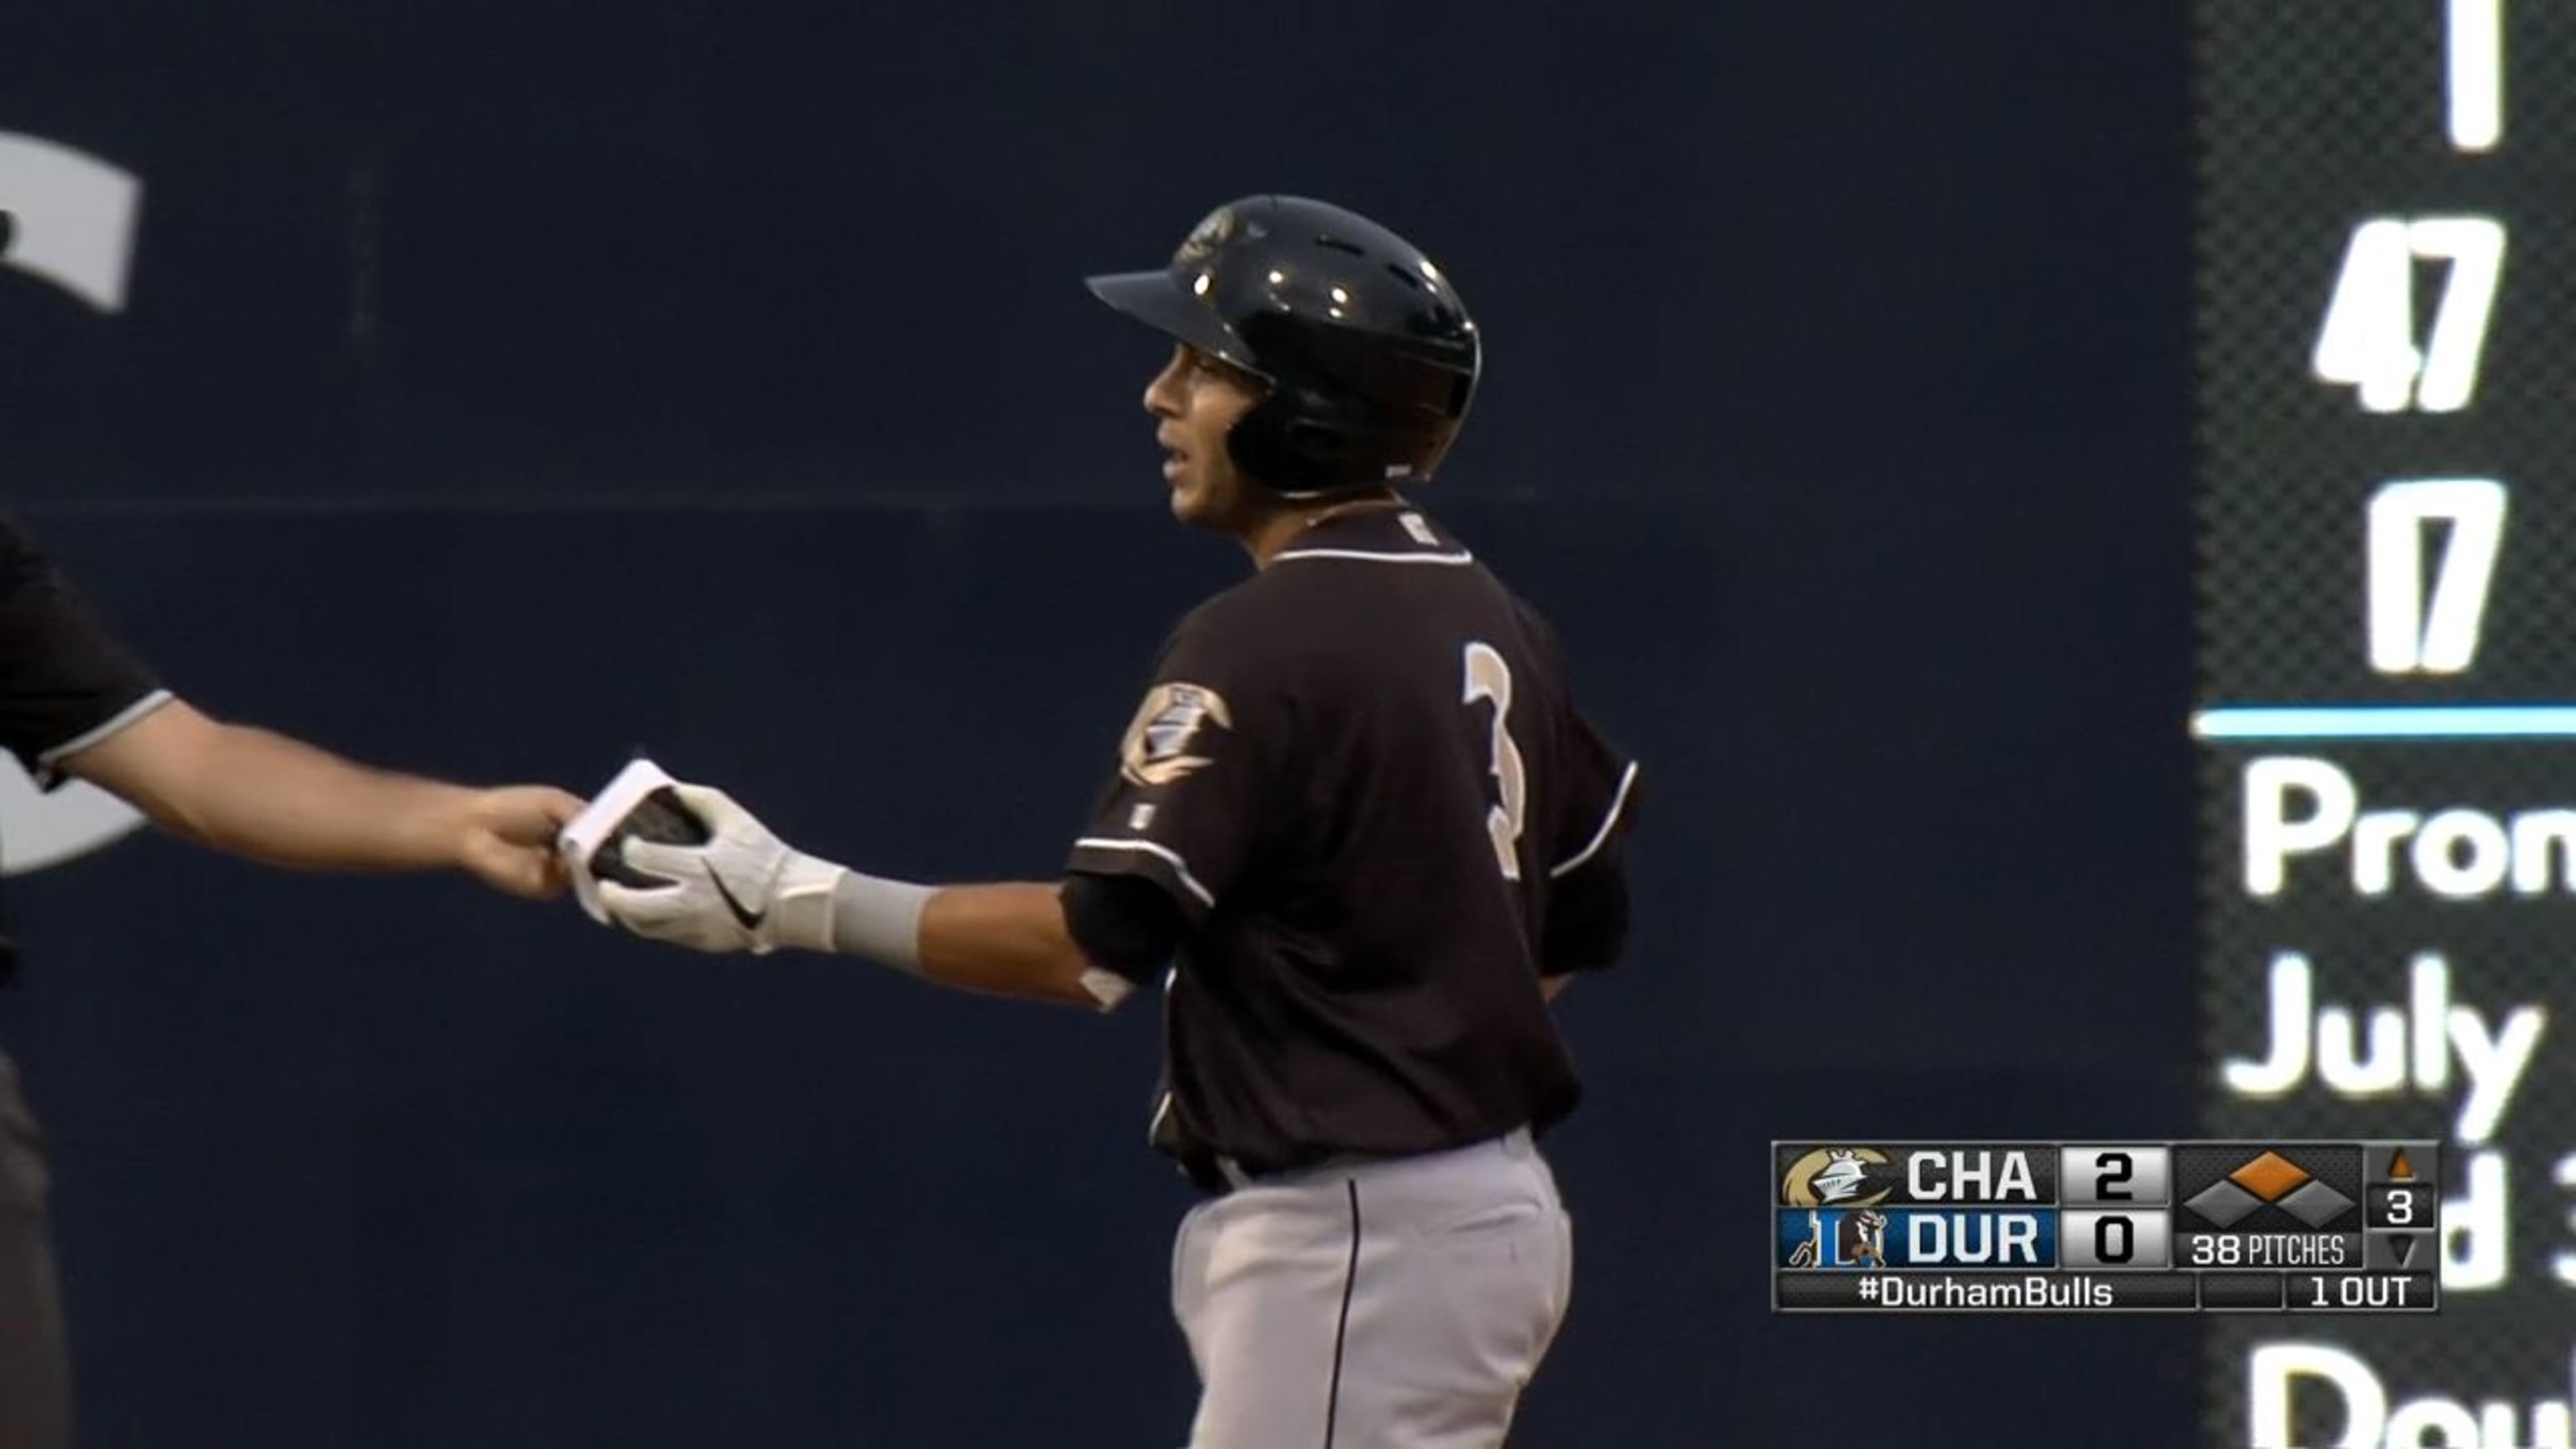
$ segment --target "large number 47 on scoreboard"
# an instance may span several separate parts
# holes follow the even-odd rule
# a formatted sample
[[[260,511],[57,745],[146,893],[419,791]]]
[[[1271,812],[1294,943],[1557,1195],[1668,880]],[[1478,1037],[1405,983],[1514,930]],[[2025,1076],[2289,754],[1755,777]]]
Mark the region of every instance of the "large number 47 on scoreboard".
[[[2361,405],[2373,413],[2458,411],[2473,399],[2506,247],[2505,227],[2491,216],[2461,215],[2365,219],[2352,232],[2312,356],[2313,371],[2323,381],[2356,387]],[[2428,336],[2419,347],[2415,298],[2418,262],[2449,263]]]
[[[2492,216],[2463,215],[2367,219],[2352,231],[2313,356],[2314,371],[2324,381],[2356,387],[2362,407],[2375,413],[2457,411],[2472,399],[2505,251],[2506,229]],[[2504,120],[2503,0],[2446,0],[2444,10],[2447,131],[2452,147],[2465,153],[2489,151],[2502,139]],[[2429,337],[2418,349],[2414,297],[2418,262],[2446,261],[2450,264]]]

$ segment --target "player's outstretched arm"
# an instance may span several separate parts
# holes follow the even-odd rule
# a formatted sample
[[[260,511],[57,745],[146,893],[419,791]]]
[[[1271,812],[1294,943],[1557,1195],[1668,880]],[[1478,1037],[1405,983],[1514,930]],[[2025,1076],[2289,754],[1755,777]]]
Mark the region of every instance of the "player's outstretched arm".
[[[675,785],[681,803],[708,828],[703,845],[630,839],[621,847],[625,864],[660,881],[647,887],[606,881],[599,888],[599,901],[613,923],[639,936],[710,952],[800,950],[864,956],[960,990],[1093,1006],[1105,1004],[1084,982],[1091,966],[1070,932],[1057,886],[1025,882],[929,886],[879,879],[791,848],[730,796],[704,785]]]
[[[1101,978],[1070,932],[1060,886],[1050,883],[1014,882],[949,886],[933,891],[922,913],[919,938],[921,974],[942,986],[1098,1008],[1115,1004],[1115,998],[1100,998],[1088,984]]]
[[[265,730],[218,721],[174,699],[98,742],[62,759],[62,769],[126,799],[163,827],[204,845],[272,865],[310,869],[385,870],[463,869],[497,889],[536,899],[555,895],[565,882],[552,840],[582,802],[564,790],[541,786],[477,789],[361,766],[308,744]]]

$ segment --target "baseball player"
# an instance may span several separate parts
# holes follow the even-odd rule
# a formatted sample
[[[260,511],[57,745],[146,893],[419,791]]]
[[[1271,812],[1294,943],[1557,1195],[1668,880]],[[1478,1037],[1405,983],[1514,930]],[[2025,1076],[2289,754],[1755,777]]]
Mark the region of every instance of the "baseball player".
[[[1636,767],[1600,740],[1572,704],[1557,642],[1541,619],[1399,489],[1429,477],[1468,411],[1481,361],[1478,334],[1452,283],[1420,250],[1365,217],[1309,199],[1256,196],[1216,209],[1161,270],[1090,279],[1100,299],[1174,339],[1172,358],[1146,389],[1174,514],[1244,545],[1257,572],[1185,616],[1166,641],[1106,787],[1057,882],[932,887],[873,877],[790,848],[723,792],[690,784],[679,793],[710,829],[706,845],[629,844],[625,862],[667,884],[601,888],[611,919],[637,934],[715,951],[796,948],[866,955],[944,985],[1110,1008],[1142,986],[1166,992],[1165,1072],[1150,1136],[1209,1195],[1179,1227],[1173,1301],[1204,1388],[1191,1437],[1197,1449],[1462,1449],[1499,1443],[1568,1306],[1570,1226],[1534,1138],[1574,1108],[1579,1088],[1546,1006],[1570,975],[1615,962],[1628,929],[1620,847],[1635,806]]]
[[[462,869],[497,889],[528,897],[552,896],[563,884],[553,836],[582,803],[568,793],[540,785],[478,790],[368,769],[283,736],[210,718],[177,697],[102,627],[45,554],[15,526],[0,519],[0,741],[42,782],[79,777],[122,797],[172,832],[219,850],[282,866],[368,870]],[[70,1369],[49,1242],[44,1142],[7,1055],[0,1052],[0,1449],[65,1449],[72,1442]],[[15,972],[15,944],[0,927],[0,985]]]

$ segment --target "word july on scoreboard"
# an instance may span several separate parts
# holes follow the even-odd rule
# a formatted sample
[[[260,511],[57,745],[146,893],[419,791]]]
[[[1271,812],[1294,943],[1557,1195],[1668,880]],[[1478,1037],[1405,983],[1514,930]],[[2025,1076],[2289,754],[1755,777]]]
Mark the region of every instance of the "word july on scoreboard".
[[[1773,1308],[1791,1312],[2072,1312],[2427,1313],[2439,1309],[2440,1146],[2431,1141],[1914,1142],[1773,1142]]]

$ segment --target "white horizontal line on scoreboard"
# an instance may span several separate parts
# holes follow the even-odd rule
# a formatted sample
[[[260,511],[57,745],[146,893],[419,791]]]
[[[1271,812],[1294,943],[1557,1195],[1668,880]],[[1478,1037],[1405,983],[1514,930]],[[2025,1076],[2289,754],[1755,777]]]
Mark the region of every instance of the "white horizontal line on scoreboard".
[[[2308,707],[2235,706],[2204,708],[2193,715],[2192,733],[2202,740],[2382,739],[2576,739],[2576,705],[2468,706],[2371,705]]]

